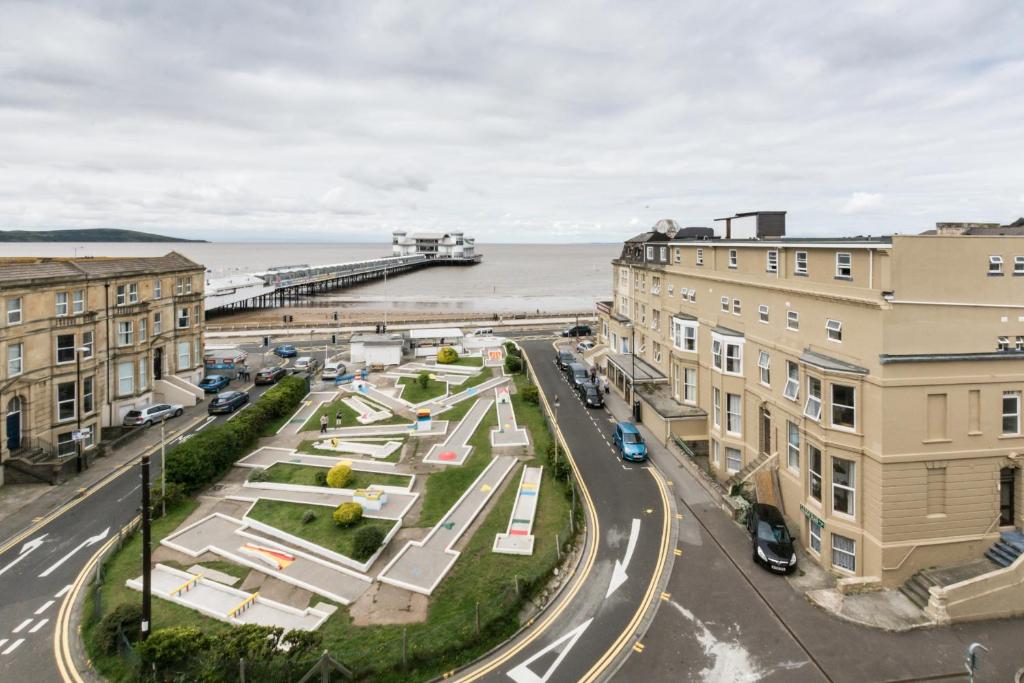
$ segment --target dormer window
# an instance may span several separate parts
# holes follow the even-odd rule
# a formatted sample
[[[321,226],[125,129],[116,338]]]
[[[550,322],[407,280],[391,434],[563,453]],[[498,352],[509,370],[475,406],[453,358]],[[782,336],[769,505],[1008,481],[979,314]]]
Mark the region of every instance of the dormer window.
[[[992,276],[995,275],[1002,275],[1003,260],[1002,256],[996,255],[990,255],[989,260],[988,275]]]
[[[646,258],[649,262],[654,260],[654,247],[650,246],[649,245],[646,249]]]

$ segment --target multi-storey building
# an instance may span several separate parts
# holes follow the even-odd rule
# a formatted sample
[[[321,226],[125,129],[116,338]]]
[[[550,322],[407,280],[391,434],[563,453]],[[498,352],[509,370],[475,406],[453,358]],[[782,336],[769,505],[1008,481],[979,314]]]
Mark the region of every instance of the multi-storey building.
[[[600,305],[599,340],[607,346],[607,372],[616,391],[636,403],[643,422],[665,441],[677,436],[698,454],[707,454],[712,472],[722,482],[754,464],[776,468],[784,512],[798,529],[803,544],[821,564],[844,576],[876,577],[887,585],[899,584],[918,569],[981,556],[1003,529],[1022,526],[1024,493],[1021,393],[1024,388],[1024,240],[1011,235],[901,235],[828,239],[784,237],[784,213],[762,212],[725,218],[721,227],[648,232],[627,241],[613,265],[614,300]]]
[[[164,398],[171,400],[190,395],[191,385],[201,380],[203,369],[203,267],[174,252],[159,258],[0,258],[0,415],[0,484],[5,465],[13,459],[60,462],[72,458],[81,465],[75,431],[86,437],[80,442],[86,459],[101,439],[101,427],[120,424],[127,410]]]

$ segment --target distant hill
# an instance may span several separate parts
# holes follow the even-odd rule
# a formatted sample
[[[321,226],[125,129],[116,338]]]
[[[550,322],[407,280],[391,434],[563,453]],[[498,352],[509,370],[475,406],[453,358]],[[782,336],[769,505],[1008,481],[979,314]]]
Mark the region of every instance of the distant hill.
[[[65,229],[61,230],[36,231],[16,230],[0,230],[0,242],[205,242],[205,240],[193,240],[177,238],[125,229]]]

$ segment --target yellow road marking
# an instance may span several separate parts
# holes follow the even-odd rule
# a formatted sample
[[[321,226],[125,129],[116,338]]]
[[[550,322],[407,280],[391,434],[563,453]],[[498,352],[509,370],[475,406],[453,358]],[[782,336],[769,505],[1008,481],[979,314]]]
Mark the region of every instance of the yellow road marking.
[[[662,592],[661,597],[661,601],[666,601],[670,600],[671,596],[671,594],[667,592]]]
[[[678,548],[674,549],[674,555],[677,556],[677,557],[682,555],[682,550]]]
[[[638,642],[634,644],[633,649],[635,652],[640,653],[645,649],[645,645],[642,642]]]
[[[683,514],[679,513],[676,513],[675,516],[676,519],[683,519]]]

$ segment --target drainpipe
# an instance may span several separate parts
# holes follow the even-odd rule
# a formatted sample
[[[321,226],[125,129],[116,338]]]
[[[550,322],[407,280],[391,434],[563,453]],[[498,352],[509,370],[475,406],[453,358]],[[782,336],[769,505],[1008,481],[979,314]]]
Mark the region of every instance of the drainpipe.
[[[104,285],[105,327],[106,325],[105,344],[106,387],[105,398],[106,399],[108,418],[108,427],[113,425],[112,413],[111,388],[111,367],[110,344],[110,318],[109,295],[110,283],[108,280]]]

